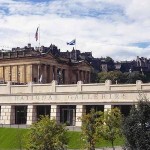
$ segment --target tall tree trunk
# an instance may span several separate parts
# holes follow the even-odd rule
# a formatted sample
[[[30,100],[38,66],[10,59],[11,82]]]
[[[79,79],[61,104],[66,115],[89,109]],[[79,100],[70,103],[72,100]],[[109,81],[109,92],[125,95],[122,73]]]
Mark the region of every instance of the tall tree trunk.
[[[115,150],[114,143],[113,139],[112,141],[112,146],[113,150]]]

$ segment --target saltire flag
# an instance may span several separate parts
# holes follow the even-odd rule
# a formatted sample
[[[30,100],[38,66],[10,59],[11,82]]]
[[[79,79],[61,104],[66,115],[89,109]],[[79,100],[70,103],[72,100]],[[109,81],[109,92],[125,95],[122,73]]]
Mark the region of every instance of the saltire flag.
[[[38,26],[35,34],[35,38],[37,42],[38,39],[38,32],[39,28]]]
[[[75,39],[70,42],[67,42],[67,45],[75,45],[76,44],[76,40]]]

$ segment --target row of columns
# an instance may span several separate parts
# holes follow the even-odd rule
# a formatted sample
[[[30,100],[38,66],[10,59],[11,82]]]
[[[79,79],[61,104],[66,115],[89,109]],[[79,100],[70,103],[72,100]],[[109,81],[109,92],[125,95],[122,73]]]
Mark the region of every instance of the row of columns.
[[[90,83],[90,77],[91,79],[90,72],[88,71],[78,70],[77,75],[78,75],[78,79],[76,80],[81,81],[83,81],[85,83]]]
[[[1,79],[2,79],[5,81],[3,82],[12,81],[16,83],[23,83],[32,82],[34,81],[34,77],[38,79],[37,80],[36,82],[39,82],[41,75],[44,83],[49,83],[53,80],[58,80],[58,69],[60,74],[61,73],[63,80],[64,83],[68,83],[64,80],[67,79],[66,72],[68,71],[65,69],[63,69],[56,66],[43,64],[27,64],[29,65],[23,64],[25,65],[4,66],[2,67],[1,72]],[[34,74],[34,67],[38,69],[36,70]],[[15,69],[12,68],[14,67]],[[49,66],[49,70],[48,68]]]
[[[52,65],[43,64],[43,65],[38,64],[38,78],[39,82],[48,83],[52,82],[54,80],[58,81],[58,83],[60,83],[64,84],[68,83],[67,78],[68,80],[67,75],[67,70],[65,69],[63,69],[59,67]],[[40,81],[41,76],[42,74],[42,80],[44,81]]]
[[[63,84],[71,83],[74,82],[69,80],[69,76],[75,76],[73,75],[72,75],[71,71],[69,75],[68,70],[55,66],[51,65],[43,65],[43,66],[39,64],[38,67],[38,78],[39,80],[42,73],[44,75],[42,76],[46,79],[50,78],[49,79],[49,81],[48,80],[42,81],[44,82],[52,82],[50,81],[54,80],[58,81],[58,83]],[[75,82],[79,81],[83,81],[85,83],[90,83],[90,77],[91,79],[90,71],[78,70],[77,73],[77,77]],[[47,66],[51,67],[50,68],[50,69],[48,72]],[[49,73],[49,78],[48,76]]]
[[[90,71],[78,70],[77,70],[75,74],[70,70],[59,67],[55,65],[39,64],[21,64],[23,65],[7,66],[3,66],[1,69],[1,78],[3,78],[4,82],[11,81],[15,82],[16,83],[22,83],[35,82],[50,83],[54,80],[57,80],[60,84],[77,83],[77,81],[82,81],[85,83],[90,83]]]
[[[0,124],[15,124],[15,106],[7,105],[2,105],[1,107]],[[26,123],[27,125],[31,125],[33,123],[37,121],[36,105],[28,105],[27,108],[27,118]],[[82,115],[86,113],[85,106],[86,105],[76,105],[76,109],[75,126],[76,126],[80,127],[82,124],[81,119],[79,119],[83,116]],[[57,122],[58,124],[60,121],[60,106],[58,105],[51,105],[50,119],[55,119]],[[104,105],[104,111],[108,111],[106,110],[111,109],[111,105]]]
[[[1,69],[1,73],[0,71],[1,75],[0,74],[1,78],[1,80],[2,78],[4,82],[10,81],[21,83],[25,83],[31,80],[29,79],[28,81],[26,74],[27,74],[26,71],[27,73],[26,69],[27,71],[26,66],[28,65],[13,65],[15,66],[8,65],[10,66],[2,66]],[[13,68],[14,66],[14,70]],[[32,72],[31,73],[32,75]]]

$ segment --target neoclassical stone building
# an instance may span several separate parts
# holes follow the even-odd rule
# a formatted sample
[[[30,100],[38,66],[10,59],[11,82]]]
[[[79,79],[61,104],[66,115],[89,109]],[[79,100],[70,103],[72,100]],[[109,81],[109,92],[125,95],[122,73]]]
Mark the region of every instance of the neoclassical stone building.
[[[79,118],[84,114],[89,112],[93,108],[97,110],[105,111],[114,107],[119,107],[124,115],[127,115],[132,105],[136,105],[140,96],[147,96],[147,98],[150,98],[150,83],[143,84],[141,81],[137,81],[136,84],[112,84],[110,80],[108,80],[104,83],[100,83],[90,84],[90,76],[92,69],[90,65],[84,61],[73,61],[70,59],[63,58],[52,53],[49,50],[43,51],[36,50],[29,45],[26,49],[16,49],[10,52],[0,52],[0,120],[0,124],[9,125],[23,124],[30,125],[35,122],[39,119],[40,115],[49,115],[51,119],[55,118],[58,123],[65,123],[69,126],[81,127],[82,123]]]
[[[54,118],[56,119],[58,123],[65,123],[69,126],[81,127],[82,123],[79,118],[84,114],[89,112],[93,108],[97,110],[105,111],[114,107],[119,107],[124,115],[127,115],[132,105],[137,105],[138,99],[144,96],[150,98],[150,83],[143,84],[141,81],[137,81],[136,84],[111,84],[111,81],[108,80],[104,83],[84,84],[81,80],[76,84],[58,85],[56,80],[51,83],[47,84],[33,84],[32,82],[25,85],[11,85],[11,81],[6,84],[0,84],[0,124],[13,124],[11,125],[22,124],[30,125],[37,121],[40,115],[49,115],[51,119]]]
[[[58,84],[67,84],[78,83],[76,82],[80,80],[86,83],[90,83],[90,76],[92,69],[92,68],[87,62],[83,61],[72,61],[69,59],[63,58],[59,56],[58,57],[54,55],[49,51],[43,53],[42,51],[36,50],[29,45],[29,47],[25,49],[18,50],[6,52],[0,52],[0,83],[6,83],[7,81],[11,81],[13,85],[14,84],[23,84],[31,82],[38,83],[51,83],[53,79],[54,80],[57,80]]]

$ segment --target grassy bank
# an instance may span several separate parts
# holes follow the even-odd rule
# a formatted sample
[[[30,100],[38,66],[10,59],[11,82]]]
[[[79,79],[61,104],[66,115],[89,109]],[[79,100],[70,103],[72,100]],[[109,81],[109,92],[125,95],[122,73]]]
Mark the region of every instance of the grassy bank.
[[[27,133],[28,129],[24,129],[8,128],[0,128],[0,150],[7,150],[20,149],[22,148],[24,144],[23,143],[22,137]],[[82,147],[81,134],[82,133],[78,132],[68,131],[68,132],[67,136],[69,137],[69,141],[68,148],[71,149],[75,149],[80,148]],[[101,138],[100,142],[98,142],[96,146],[99,147],[109,147],[111,146],[110,142],[106,141],[102,139]],[[115,141],[115,145],[118,146],[123,145],[124,142],[122,138],[119,138],[119,139]]]

